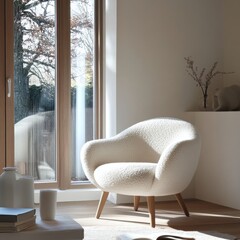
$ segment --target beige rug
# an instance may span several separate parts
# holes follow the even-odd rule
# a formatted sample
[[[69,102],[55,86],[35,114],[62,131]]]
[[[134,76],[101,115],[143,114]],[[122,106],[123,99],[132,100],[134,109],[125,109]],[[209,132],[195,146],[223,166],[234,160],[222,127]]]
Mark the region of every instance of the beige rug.
[[[114,226],[112,228],[108,226],[94,227],[86,226],[88,227],[84,227],[84,240],[156,240],[156,238],[162,235],[176,235],[182,237],[194,238],[196,240],[221,240],[225,239],[234,240],[236,237],[232,236],[215,232],[207,232],[187,231],[173,230],[159,229],[161,228],[155,229],[144,229],[140,230],[140,228],[128,227],[118,227]]]

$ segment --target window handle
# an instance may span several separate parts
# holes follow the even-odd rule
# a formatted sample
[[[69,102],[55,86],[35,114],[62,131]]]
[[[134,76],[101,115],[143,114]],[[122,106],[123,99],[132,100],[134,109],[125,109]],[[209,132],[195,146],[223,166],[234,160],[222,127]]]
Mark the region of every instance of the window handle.
[[[10,99],[11,95],[11,78],[8,78],[7,81],[8,88],[7,97],[9,97]]]

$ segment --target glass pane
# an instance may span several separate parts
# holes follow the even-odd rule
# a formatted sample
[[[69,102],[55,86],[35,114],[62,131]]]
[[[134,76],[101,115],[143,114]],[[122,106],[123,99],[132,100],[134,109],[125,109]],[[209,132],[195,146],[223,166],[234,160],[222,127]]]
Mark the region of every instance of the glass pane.
[[[94,87],[93,74],[94,32],[94,0],[72,0],[71,3],[71,82],[72,104],[72,137],[73,135],[72,144],[72,181],[82,181],[87,180],[81,166],[80,153],[82,145],[87,141],[93,139],[93,97]]]
[[[34,176],[35,180],[47,181],[56,179],[55,142],[55,34],[55,1],[51,0],[46,1],[38,0],[14,0],[14,76],[15,132],[15,163],[20,173]]]

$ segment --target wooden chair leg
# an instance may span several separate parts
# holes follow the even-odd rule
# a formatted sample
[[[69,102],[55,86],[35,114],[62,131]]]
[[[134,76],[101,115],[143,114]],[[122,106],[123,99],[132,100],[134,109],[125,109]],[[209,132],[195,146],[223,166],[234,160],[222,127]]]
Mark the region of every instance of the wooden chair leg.
[[[140,198],[140,196],[134,196],[134,210],[137,211],[139,206]]]
[[[189,213],[187,208],[180,193],[178,194],[175,195],[175,196],[180,206],[184,212],[187,217],[189,217]]]
[[[155,225],[155,200],[154,196],[149,196],[151,197],[147,197],[148,211],[149,209],[150,223],[151,227],[153,227],[154,229]]]
[[[107,198],[109,194],[109,192],[102,192],[101,198],[99,202],[96,214],[96,216],[97,220],[100,216],[102,212],[104,206],[106,202]]]

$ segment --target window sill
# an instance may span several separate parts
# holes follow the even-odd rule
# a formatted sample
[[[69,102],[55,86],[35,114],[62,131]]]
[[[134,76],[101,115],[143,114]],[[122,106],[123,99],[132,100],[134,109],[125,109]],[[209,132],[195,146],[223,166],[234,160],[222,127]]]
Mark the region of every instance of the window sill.
[[[99,200],[101,195],[101,191],[98,189],[93,188],[89,188],[87,189],[77,189],[61,190],[57,190],[57,202],[67,202],[80,201],[84,201]],[[34,202],[35,204],[39,204],[39,200],[40,190],[38,189],[34,191]]]

